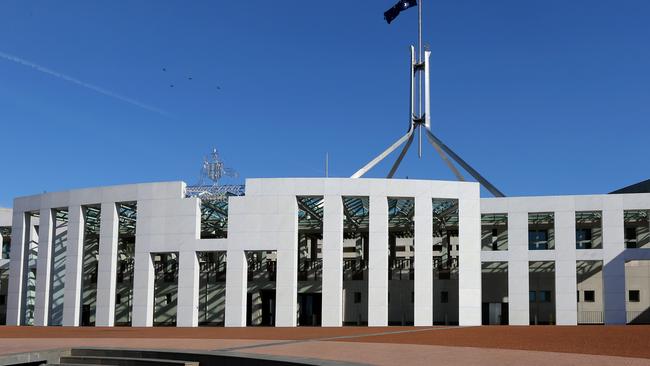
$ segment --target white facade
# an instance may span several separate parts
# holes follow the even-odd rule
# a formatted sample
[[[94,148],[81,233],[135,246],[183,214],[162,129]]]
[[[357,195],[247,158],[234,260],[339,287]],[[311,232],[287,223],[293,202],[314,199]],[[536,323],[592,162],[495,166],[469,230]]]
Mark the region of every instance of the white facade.
[[[229,197],[227,239],[200,239],[201,211],[199,198],[186,198],[184,182],[140,184],[84,189],[17,198],[14,202],[10,270],[7,306],[7,325],[27,324],[27,317],[36,325],[52,325],[53,302],[62,302],[62,326],[77,326],[91,318],[96,326],[113,326],[116,322],[116,305],[123,301],[117,290],[121,282],[118,261],[121,246],[119,206],[123,203],[136,203],[135,240],[130,324],[134,326],[154,326],[156,309],[168,304],[175,304],[174,320],[177,326],[194,327],[199,325],[201,252],[226,252],[225,295],[225,305],[225,326],[237,327],[246,326],[251,301],[247,253],[253,251],[273,252],[276,263],[273,325],[290,327],[297,325],[299,281],[298,274],[298,197],[322,196],[322,287],[322,326],[342,326],[344,322],[344,197],[366,197],[369,203],[367,282],[367,325],[384,326],[389,324],[389,198],[408,198],[414,200],[413,229],[414,265],[412,283],[413,324],[419,326],[433,325],[437,297],[432,242],[432,199],[457,199],[457,321],[459,325],[481,325],[483,308],[482,269],[482,262],[507,262],[507,301],[509,308],[509,325],[530,324],[528,276],[531,262],[545,261],[555,263],[555,315],[557,324],[574,325],[578,323],[576,292],[576,260],[604,261],[604,321],[608,324],[626,323],[625,262],[631,260],[650,260],[650,248],[624,249],[624,210],[650,210],[650,194],[479,199],[479,183],[416,180],[327,178],[323,179],[247,179],[245,196]],[[602,249],[576,250],[575,211],[602,211]],[[481,251],[481,214],[507,214],[508,250]],[[554,213],[554,248],[550,250],[529,250],[529,212]],[[157,295],[160,253],[173,253],[178,263],[174,294]],[[85,277],[87,238],[97,238],[96,277],[91,282]],[[55,260],[56,244],[61,232],[57,219],[62,211],[66,213],[65,266]],[[99,212],[99,228],[88,228],[88,206]],[[62,294],[54,296],[52,288],[56,276],[65,276]],[[30,273],[35,274],[35,289],[26,292]],[[92,308],[83,299],[88,296],[94,297]],[[27,249],[36,245],[38,253],[30,255]],[[0,226],[8,225],[3,220],[4,211],[0,211]]]

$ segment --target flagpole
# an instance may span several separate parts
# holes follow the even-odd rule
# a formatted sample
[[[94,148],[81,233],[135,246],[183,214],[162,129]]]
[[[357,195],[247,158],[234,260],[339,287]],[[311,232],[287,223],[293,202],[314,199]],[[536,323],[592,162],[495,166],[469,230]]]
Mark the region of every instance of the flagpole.
[[[422,64],[422,12],[423,0],[420,0],[418,6],[418,64]],[[422,118],[422,72],[418,72],[418,110],[419,118]],[[418,155],[420,159],[422,156],[422,133],[421,126],[418,126],[419,138],[419,144]]]

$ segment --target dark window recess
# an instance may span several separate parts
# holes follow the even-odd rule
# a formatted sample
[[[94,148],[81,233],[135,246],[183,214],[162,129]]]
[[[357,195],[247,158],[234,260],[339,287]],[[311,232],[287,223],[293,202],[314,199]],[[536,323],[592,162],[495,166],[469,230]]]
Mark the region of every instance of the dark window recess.
[[[362,299],[361,292],[354,292],[354,303],[356,304],[360,304]]]
[[[536,292],[534,291],[529,291],[529,302],[532,303],[536,302]]]
[[[492,235],[493,237],[497,237],[498,235],[498,229],[494,228],[493,230],[492,228]]]
[[[166,294],[166,305],[168,305],[172,303],[172,294]]]
[[[579,249],[591,249],[592,247],[592,230],[588,228],[584,228],[582,229],[577,229],[576,232],[576,248]]]
[[[447,291],[443,291],[440,293],[441,303],[447,303],[449,302],[449,298],[448,293]]]
[[[636,228],[634,227],[626,227],[625,230],[625,242],[626,248],[636,248],[637,246],[637,235]]]
[[[115,301],[115,303],[119,305],[119,304],[123,303],[121,301],[121,296],[120,294],[116,294]]]
[[[595,302],[595,291],[593,290],[585,290],[584,293],[584,301],[587,302]]]
[[[529,250],[548,250],[548,230],[529,230]]]
[[[432,248],[432,249],[434,252],[438,251],[442,251],[442,245],[438,244],[437,245],[433,245]]]
[[[444,269],[439,272],[439,279],[442,280],[449,280],[451,276],[450,275],[450,271],[448,270],[444,270]]]
[[[551,291],[539,291],[539,302],[551,302]]]
[[[580,292],[578,289],[577,294],[577,302],[580,302]]]
[[[634,227],[626,227],[625,230],[625,239],[628,240],[636,240],[637,238],[636,232],[636,228]]]
[[[414,303],[414,292],[411,292],[411,303]]]
[[[387,298],[388,303],[390,303],[391,298],[390,293],[389,291]]]
[[[0,295],[0,305],[5,305],[6,303],[6,296],[4,295]]]
[[[629,290],[628,292],[628,296],[629,302],[640,302],[640,290]]]

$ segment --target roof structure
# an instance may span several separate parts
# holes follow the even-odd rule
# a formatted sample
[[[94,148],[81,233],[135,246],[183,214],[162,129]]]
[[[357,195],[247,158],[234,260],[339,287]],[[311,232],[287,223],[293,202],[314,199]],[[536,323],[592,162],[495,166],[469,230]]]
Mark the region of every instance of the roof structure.
[[[611,194],[618,194],[641,193],[650,193],[650,179],[644,181],[625,187],[612,192],[609,193]]]

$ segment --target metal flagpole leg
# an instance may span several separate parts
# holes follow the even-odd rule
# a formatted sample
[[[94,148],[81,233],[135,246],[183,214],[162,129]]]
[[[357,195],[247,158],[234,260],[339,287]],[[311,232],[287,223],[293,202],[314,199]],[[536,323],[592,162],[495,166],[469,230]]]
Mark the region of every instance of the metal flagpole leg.
[[[351,178],[359,178],[366,174],[366,173],[376,165],[408,139],[412,136],[414,130],[411,128],[404,136],[399,139],[392,145],[378,156],[371,161],[353,175],[352,174]]]
[[[459,181],[465,181],[465,179],[458,169],[457,169],[453,163],[444,152],[436,143],[432,138],[427,135],[428,140],[437,152],[441,158],[455,175]]]
[[[427,134],[430,138],[436,144],[455,161],[460,165],[482,185],[491,193],[496,197],[505,197],[505,195],[482,176],[459,156],[432,133],[429,129],[425,128]]]
[[[413,140],[414,135],[412,133],[408,140],[397,159],[393,165],[387,177],[388,178],[392,178],[397,170],[410,146]]]

